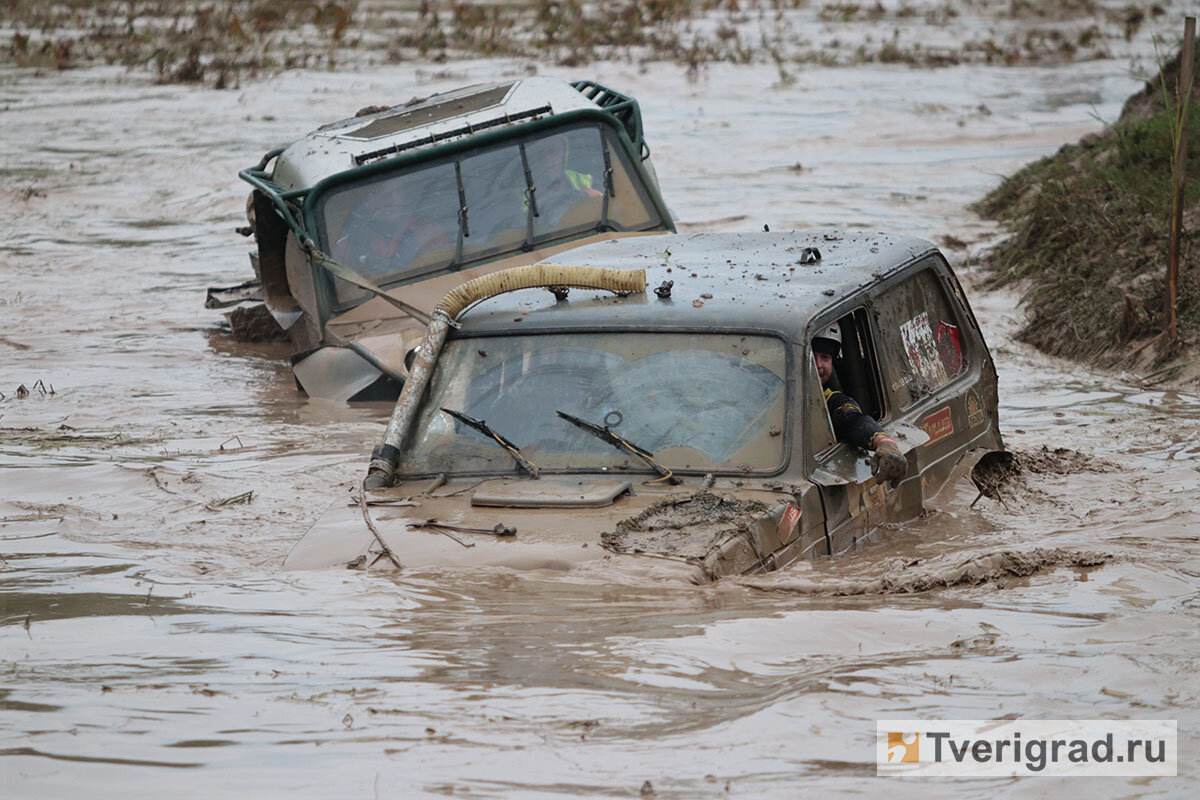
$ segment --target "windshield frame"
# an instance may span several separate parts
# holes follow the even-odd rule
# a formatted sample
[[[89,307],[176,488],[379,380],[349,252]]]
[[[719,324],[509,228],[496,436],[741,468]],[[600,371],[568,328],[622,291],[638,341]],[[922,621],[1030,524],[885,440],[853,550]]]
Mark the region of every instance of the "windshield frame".
[[[667,461],[662,464],[678,476],[703,476],[709,474],[716,476],[767,479],[785,473],[791,465],[798,418],[796,407],[796,346],[783,331],[748,326],[728,327],[649,327],[627,326],[592,326],[585,329],[566,326],[549,326],[532,330],[502,330],[471,332],[452,331],[446,342],[551,335],[656,334],[754,336],[778,339],[784,350],[784,414],[780,436],[782,457],[781,463],[774,467],[748,470],[734,468],[718,469],[677,468]],[[628,475],[657,476],[656,471],[635,458],[637,464],[626,469],[591,467],[539,467],[540,475],[601,475],[609,477]],[[456,478],[514,477],[513,469],[449,471],[443,469],[424,472],[398,473],[398,480],[412,480],[432,477],[441,474]],[[413,416],[414,421],[419,418],[432,399],[428,386]],[[410,431],[404,444],[414,433]]]
[[[312,232],[323,251],[329,252],[328,234],[321,209],[327,197],[345,184],[392,172],[401,172],[422,165],[451,159],[467,151],[502,145],[505,141],[520,142],[556,128],[568,128],[597,123],[606,129],[601,136],[621,148],[630,167],[631,180],[635,175],[647,197],[652,218],[648,225],[636,231],[674,231],[672,218],[656,182],[643,163],[649,155],[637,151],[623,125],[601,109],[578,109],[429,147],[418,149],[331,175],[319,181],[304,194],[302,213],[306,229]],[[530,249],[511,250],[437,268],[383,284],[387,288],[402,286],[528,252],[532,252],[602,232],[591,228],[586,230],[535,243]],[[322,322],[361,304],[362,300],[341,304],[337,304],[334,275],[319,267],[314,267],[314,283],[319,314]],[[604,230],[616,230],[609,225]]]

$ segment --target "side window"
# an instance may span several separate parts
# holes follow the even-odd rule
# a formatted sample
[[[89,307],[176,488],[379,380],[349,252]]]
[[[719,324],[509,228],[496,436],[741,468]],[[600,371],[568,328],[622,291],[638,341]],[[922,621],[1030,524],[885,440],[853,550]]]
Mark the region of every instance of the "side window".
[[[885,418],[887,410],[880,378],[879,364],[867,310],[861,307],[836,319],[842,341],[839,355],[833,359],[833,375],[825,385],[821,386],[815,365],[813,371],[813,393],[808,414],[809,453],[814,456],[820,456],[836,441],[823,389],[827,388],[842,392],[855,400],[863,412],[878,420]],[[815,361],[814,351],[810,347],[806,353],[807,358]]]
[[[878,420],[884,418],[886,411],[879,368],[866,310],[860,308],[838,319],[843,341],[840,357],[833,362],[841,389],[858,403],[863,412]]]
[[[609,184],[611,194],[608,212],[608,223],[622,231],[641,230],[653,226],[661,226],[642,181],[635,178],[636,174],[623,149],[617,145],[614,134],[606,133],[604,137],[612,171]]]
[[[943,286],[932,269],[926,269],[888,289],[878,300],[878,315],[883,361],[887,365],[892,395],[901,409],[907,409],[964,373],[968,365],[968,353],[964,352],[959,322],[946,298]]]

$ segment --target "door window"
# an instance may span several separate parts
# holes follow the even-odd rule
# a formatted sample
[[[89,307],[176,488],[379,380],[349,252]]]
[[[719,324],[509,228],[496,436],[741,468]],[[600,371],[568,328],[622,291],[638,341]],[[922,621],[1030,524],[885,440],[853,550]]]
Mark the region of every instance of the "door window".
[[[964,373],[968,365],[968,355],[958,319],[946,297],[943,286],[933,269],[926,269],[888,289],[878,300],[881,350],[888,374],[892,395],[901,409],[907,409]]]
[[[881,388],[880,374],[866,309],[859,308],[837,319],[842,335],[841,355],[833,360],[839,389],[855,400],[863,412],[878,420],[886,416],[886,406]]]
[[[864,412],[877,420],[885,418],[886,408],[874,342],[867,310],[861,307],[836,319],[842,338],[841,352],[834,359],[834,377],[823,387],[814,364],[812,370],[813,398],[810,406],[808,422],[808,452],[819,460],[825,460],[829,449],[835,442],[835,436],[824,392],[826,388],[841,392],[852,398]],[[807,350],[807,358],[814,359],[811,347]]]

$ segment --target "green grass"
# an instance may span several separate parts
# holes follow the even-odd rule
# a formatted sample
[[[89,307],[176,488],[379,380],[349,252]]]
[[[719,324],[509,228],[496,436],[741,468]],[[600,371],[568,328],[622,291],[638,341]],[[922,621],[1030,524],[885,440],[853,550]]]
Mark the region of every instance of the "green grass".
[[[1015,234],[989,254],[984,263],[995,286],[1023,282],[1026,319],[1018,337],[1051,354],[1090,360],[1112,366],[1131,360],[1134,340],[1159,332],[1163,319],[1171,193],[1174,111],[1165,109],[1149,117],[1115,125],[1102,134],[1068,146],[1014,174],[974,207],[981,215],[1004,221]],[[1194,344],[1200,331],[1200,292],[1193,270],[1196,261],[1187,219],[1196,220],[1200,198],[1200,110],[1193,104],[1190,117],[1178,302],[1180,338]]]

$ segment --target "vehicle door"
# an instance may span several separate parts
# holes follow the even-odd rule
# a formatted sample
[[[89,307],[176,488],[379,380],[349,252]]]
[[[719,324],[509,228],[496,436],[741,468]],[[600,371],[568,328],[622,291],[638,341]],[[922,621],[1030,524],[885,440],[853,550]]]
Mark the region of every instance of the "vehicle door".
[[[921,502],[936,493],[968,452],[974,449],[1001,446],[995,419],[994,372],[973,316],[969,313],[947,264],[935,253],[921,260],[901,277],[873,290],[880,358],[885,391],[895,424],[918,428],[928,439],[910,455],[909,477],[914,491],[920,489],[921,496],[906,499]]]
[[[837,367],[845,390],[896,439],[909,461],[907,473],[895,487],[877,485],[871,477],[867,453],[840,442],[824,451],[814,449],[814,482],[821,486],[832,553],[848,550],[885,521],[901,521],[916,516],[971,448],[997,446],[994,420],[980,394],[979,379],[982,367],[991,368],[972,318],[955,298],[951,274],[941,257],[935,253],[869,289],[859,307],[839,318],[843,331],[843,357]]]

